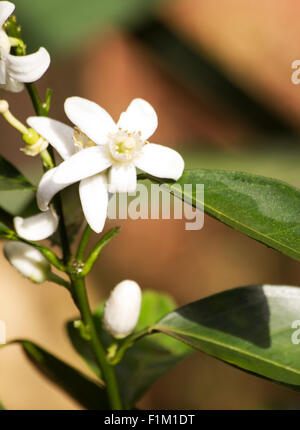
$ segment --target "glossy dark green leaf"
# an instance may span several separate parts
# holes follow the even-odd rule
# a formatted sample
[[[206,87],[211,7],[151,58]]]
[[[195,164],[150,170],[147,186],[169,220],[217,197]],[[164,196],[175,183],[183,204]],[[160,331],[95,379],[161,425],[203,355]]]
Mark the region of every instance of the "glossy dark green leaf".
[[[205,213],[248,236],[300,261],[300,191],[296,188],[281,181],[252,174],[232,171],[199,169],[199,170],[187,170],[175,184],[169,184],[173,194],[184,198],[186,202],[202,210],[204,205]],[[196,184],[204,184],[204,202],[196,196]],[[194,184],[193,191],[189,191],[187,186],[184,193],[184,184]],[[164,182],[151,177],[151,181]],[[182,195],[179,190],[183,191]]]
[[[152,384],[173,367],[184,359],[193,350],[183,343],[162,334],[156,334],[150,337],[142,338],[136,341],[133,346],[126,351],[122,361],[115,367],[123,401],[128,406],[132,406],[147,390]],[[175,305],[173,301],[169,296],[152,291],[145,291],[143,295],[141,314],[135,333],[139,332],[160,319],[164,315],[174,309]],[[69,322],[67,325],[68,334],[74,347],[88,365],[98,377],[100,375],[100,371],[95,361],[87,342],[81,338],[79,333],[74,327],[73,322]],[[103,304],[97,310],[95,314],[95,322],[100,336],[104,344],[108,346],[113,342],[113,338],[102,330],[102,326],[101,319],[103,311]]]
[[[169,295],[165,293],[158,292],[150,290],[145,290],[142,295],[142,302],[140,316],[136,327],[135,332],[138,332],[152,325],[153,321],[157,321],[165,315],[176,308],[176,304],[173,298]]]
[[[299,357],[300,345],[295,343],[300,335],[296,330],[300,325],[300,287],[263,285],[265,286],[251,286],[232,289],[189,304],[170,313],[163,318],[155,325],[154,329],[176,338],[197,349],[244,370],[285,385],[296,390],[300,390],[300,362]]]
[[[109,406],[105,390],[99,385],[79,371],[36,344],[27,340],[15,340],[8,344],[16,343],[21,345],[24,352],[32,364],[45,376],[69,394],[73,398],[86,408],[98,410],[109,409]]]
[[[9,227],[12,228],[13,226],[13,218],[11,214],[10,214],[6,211],[0,208],[0,218],[2,226],[0,229],[3,231],[3,223],[7,224],[4,226],[7,228],[6,225]]]
[[[11,163],[4,158],[5,157],[0,156],[0,191],[24,190],[34,190],[35,188],[22,174],[19,170],[14,167]]]

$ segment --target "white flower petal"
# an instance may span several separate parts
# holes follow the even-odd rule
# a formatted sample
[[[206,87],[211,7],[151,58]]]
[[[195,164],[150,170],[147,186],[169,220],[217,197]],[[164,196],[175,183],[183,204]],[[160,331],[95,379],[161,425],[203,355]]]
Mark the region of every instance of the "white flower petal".
[[[108,184],[109,182],[108,188],[110,193],[135,192],[137,184],[136,169],[133,164],[127,165],[114,165],[109,169],[108,180]]]
[[[37,283],[41,283],[48,279],[51,269],[50,263],[48,261],[39,250],[25,243],[16,241],[10,241],[5,244],[4,248],[4,252],[5,256],[12,266],[25,277]]]
[[[37,196],[37,202],[38,206],[41,211],[47,211],[49,208],[49,204],[54,195],[69,185],[70,185],[77,181],[67,183],[59,184],[53,181],[53,177],[57,170],[57,168],[53,168],[46,172],[41,179],[38,188],[36,198]]]
[[[107,178],[106,174],[98,174],[82,180],[80,183],[79,190],[81,202],[84,214],[88,224],[96,233],[100,233],[103,229],[106,219],[107,215],[108,197],[107,182]]]
[[[107,144],[107,135],[117,131],[117,126],[107,111],[102,108],[97,104],[86,99],[78,97],[71,97],[65,100],[65,110],[66,114],[72,123],[73,123],[95,143],[101,145]]]
[[[4,61],[0,59],[0,85],[5,85],[6,83],[6,65]],[[1,56],[1,51],[0,54]]]
[[[9,38],[4,30],[0,27],[0,58],[1,56],[1,50],[3,50],[8,53],[10,52],[11,47],[10,43]]]
[[[137,98],[132,101],[125,112],[122,113],[119,120],[117,125],[124,130],[130,132],[141,132],[142,139],[147,140],[155,131],[157,127],[158,123],[158,119],[155,111],[151,105],[143,99]]]
[[[140,313],[142,296],[141,290],[139,286],[135,281],[129,280],[124,280],[117,285],[111,292],[104,309],[103,320],[104,328],[113,336],[120,339],[129,335],[134,329],[138,321]]]
[[[15,8],[15,5],[12,3],[8,1],[0,1],[0,27],[2,27],[3,26],[5,22],[13,12]]]
[[[33,216],[28,218],[15,217],[13,220],[15,229],[18,235],[23,238],[27,240],[33,241],[37,241],[45,239],[52,235],[56,230],[58,226],[59,218],[53,209],[49,209],[48,211]]]
[[[45,48],[40,48],[37,52],[28,55],[22,56],[16,56],[3,52],[2,53],[3,58],[6,62],[7,68],[7,72],[10,77],[17,80],[17,81],[26,83],[29,82],[33,82],[41,78],[48,68],[50,64],[50,56],[48,52]]]
[[[176,151],[168,147],[156,144],[149,143],[144,146],[142,152],[141,156],[135,160],[135,165],[140,169],[156,177],[170,179],[178,180],[181,176],[183,172],[184,168],[184,161],[180,154]]]
[[[8,76],[5,84],[0,84],[0,88],[4,90],[12,92],[17,93],[21,92],[24,88],[24,84],[13,79],[9,76]],[[1,64],[1,60],[0,62]]]
[[[56,150],[64,160],[72,156],[75,152],[75,147],[73,139],[74,132],[73,128],[63,123],[53,119],[45,117],[29,117],[27,120],[28,125],[32,128],[36,130],[43,138],[50,142],[50,143]]]
[[[106,153],[106,148],[101,146],[94,146],[80,151],[75,154],[67,160],[62,163],[58,166],[56,171],[53,177],[53,181],[59,184],[67,184],[75,182],[90,176],[92,176],[108,168],[112,164],[108,157]]]

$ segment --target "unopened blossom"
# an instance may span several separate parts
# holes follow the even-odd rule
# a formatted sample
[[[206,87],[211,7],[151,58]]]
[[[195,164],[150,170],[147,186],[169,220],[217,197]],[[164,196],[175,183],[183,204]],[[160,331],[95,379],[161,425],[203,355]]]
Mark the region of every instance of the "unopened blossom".
[[[37,241],[45,239],[52,235],[56,231],[59,222],[59,218],[52,206],[46,211],[38,214],[27,218],[18,217],[14,217],[13,221],[15,230],[19,237],[31,241]]]
[[[0,1],[0,88],[14,92],[20,92],[24,87],[23,83],[28,83],[33,82],[41,78],[48,68],[50,63],[50,56],[47,50],[42,47],[37,52],[28,55],[20,56],[11,55],[11,45],[10,40],[3,28],[5,22],[13,12],[15,8],[14,4],[8,1]]]
[[[25,243],[16,241],[10,241],[5,244],[4,249],[4,254],[7,259],[14,268],[25,277],[36,283],[42,283],[47,280],[50,274],[51,270],[50,264],[40,251],[33,247]]]
[[[135,281],[129,280],[124,280],[113,289],[105,305],[103,317],[103,323],[105,330],[109,332],[114,337],[120,339],[129,335],[134,329],[138,321],[141,307],[141,302],[142,296],[140,287]]]
[[[49,118],[31,117],[26,121],[33,128],[56,149],[64,160],[58,167],[47,172],[43,177],[38,187],[37,198],[39,208],[43,211],[48,209],[49,202],[56,193],[75,182],[80,181],[79,190],[82,207],[87,221],[91,228],[97,232],[102,231],[106,219],[108,200],[108,193],[123,192],[135,192],[137,184],[136,167],[156,177],[177,180],[183,174],[184,162],[180,154],[173,149],[160,145],[147,142],[157,128],[158,120],[154,109],[149,103],[142,99],[135,99],[131,102],[126,111],[121,114],[119,121],[115,123],[108,112],[95,103],[79,97],[72,97],[65,100],[65,113],[74,125],[74,129],[62,123]]]

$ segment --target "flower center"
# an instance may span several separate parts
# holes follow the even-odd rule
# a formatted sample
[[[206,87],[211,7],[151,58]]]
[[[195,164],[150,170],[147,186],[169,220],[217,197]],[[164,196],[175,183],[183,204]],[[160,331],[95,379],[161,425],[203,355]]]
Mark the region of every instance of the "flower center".
[[[108,145],[109,151],[112,158],[119,163],[126,163],[130,162],[139,155],[145,143],[141,137],[141,133],[137,132],[129,133],[120,129],[117,133],[109,134],[108,136],[109,140]]]
[[[108,139],[106,144],[107,152],[109,156],[114,162],[119,164],[125,163],[129,163],[140,155],[143,147],[146,143],[141,137],[141,132],[134,132],[130,133],[121,129],[120,129],[115,133],[109,133],[107,139]],[[77,152],[90,147],[96,146],[96,143],[92,140],[84,133],[77,127],[75,127],[74,132],[73,139]]]

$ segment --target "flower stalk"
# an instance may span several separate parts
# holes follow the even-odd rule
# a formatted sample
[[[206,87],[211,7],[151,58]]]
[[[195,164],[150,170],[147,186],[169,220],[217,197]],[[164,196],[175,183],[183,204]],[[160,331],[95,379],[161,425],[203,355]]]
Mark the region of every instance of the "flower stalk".
[[[70,283],[59,276],[51,272],[49,276],[48,281],[55,283],[64,287],[70,291],[72,293],[71,287]]]
[[[103,378],[106,384],[107,392],[110,403],[113,410],[118,410],[122,409],[122,404],[119,391],[114,369],[107,360],[106,356],[106,352],[98,336],[90,308],[86,291],[84,279],[82,278],[72,279],[73,293],[74,299],[80,312],[82,320],[86,329],[90,336],[89,342],[91,346],[98,364],[103,373]]]
[[[59,270],[63,272],[66,272],[66,268],[61,262],[55,253],[48,248],[44,246],[37,244],[33,242],[27,241],[21,238],[19,238],[15,240],[18,240],[33,246],[38,249],[51,264]]]
[[[85,277],[90,271],[97,260],[102,250],[105,246],[115,235],[119,233],[120,229],[120,227],[116,227],[112,229],[101,238],[94,247],[86,261],[80,274],[80,277]]]
[[[58,228],[61,241],[62,250],[63,254],[63,261],[65,265],[68,264],[71,258],[71,253],[66,226],[65,223],[63,209],[60,194],[56,194],[54,201],[56,212],[60,219]],[[36,114],[39,116],[48,116],[51,102],[52,94],[52,90],[48,89],[46,95],[46,101],[43,103],[38,94],[35,84],[31,83],[26,85],[27,89],[35,110]],[[42,159],[44,168],[46,171],[51,169],[55,167],[55,164],[53,150],[50,146],[49,151],[47,149],[40,154]]]
[[[85,251],[89,241],[90,237],[92,233],[92,230],[88,224],[87,224],[85,228],[81,238],[79,244],[76,257],[76,261],[78,262],[82,262],[84,258]]]
[[[88,274],[97,258],[98,258],[102,249],[120,229],[116,228],[105,235],[98,243],[93,250],[85,265],[80,278],[72,273],[72,269],[66,270],[71,280],[71,285],[64,285],[62,278],[52,280],[66,287],[71,293],[75,303],[80,313],[83,323],[88,334],[89,342],[93,351],[97,362],[103,374],[106,385],[108,397],[113,410],[122,409],[122,404],[117,382],[114,369],[108,362],[106,356],[106,352],[99,338],[93,319],[89,304],[86,290],[84,277]],[[66,227],[60,194],[58,193],[54,199],[55,208],[60,220],[58,229],[62,246],[63,258],[63,268],[69,264],[72,257],[68,235]],[[30,96],[37,115],[40,116],[48,116],[52,92],[47,91],[46,102],[42,103],[34,84],[27,84],[26,86]],[[83,259],[85,250],[91,234],[90,228],[88,226],[84,232],[78,249],[77,256],[78,262]],[[48,152],[53,164],[51,168],[55,166],[52,148]]]
[[[26,136],[28,133],[28,129],[11,113],[9,109],[9,105],[7,101],[5,100],[0,100],[0,112],[3,116],[6,121],[13,127],[21,133],[21,134]]]

